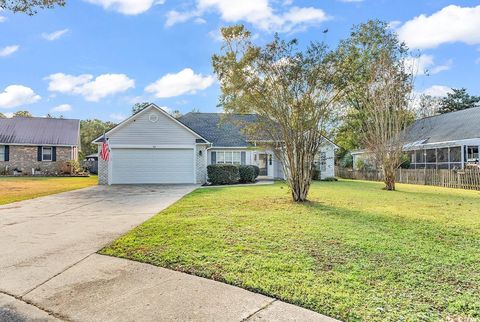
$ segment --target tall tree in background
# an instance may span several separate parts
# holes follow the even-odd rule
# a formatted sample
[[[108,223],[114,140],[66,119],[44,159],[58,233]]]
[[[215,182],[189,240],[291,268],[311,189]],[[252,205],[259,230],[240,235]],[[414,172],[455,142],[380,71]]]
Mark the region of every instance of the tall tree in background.
[[[397,35],[389,28],[387,23],[375,19],[366,23],[354,27],[350,37],[341,42],[336,56],[337,60],[337,69],[342,70],[342,76],[338,81],[347,87],[346,103],[356,115],[355,119],[359,144],[366,149],[375,162],[383,171],[386,190],[395,190],[395,171],[403,162],[404,131],[414,118],[411,96],[413,88],[413,71],[408,71],[406,61],[409,57],[408,48],[398,40]]]
[[[452,89],[453,93],[447,93],[447,96],[442,99],[440,103],[440,107],[439,112],[441,114],[462,110],[478,106],[480,106],[480,96],[474,96],[467,93],[465,88],[457,89]]]
[[[439,97],[435,97],[430,95],[422,94],[419,98],[418,102],[418,106],[416,109],[417,118],[419,119],[436,115],[438,116],[441,105],[441,100],[443,100]]]
[[[341,157],[348,151],[359,149],[363,147],[359,133],[363,121],[364,115],[363,111],[364,87],[365,80],[369,78],[373,67],[379,58],[380,52],[388,52],[392,55],[403,52],[407,49],[399,43],[397,38],[390,30],[385,22],[375,20],[371,20],[366,23],[353,27],[350,37],[341,41],[336,53],[337,63],[337,69],[342,70],[341,77],[337,80],[341,85],[349,88],[345,97],[345,103],[343,107],[341,122],[336,128],[335,133],[335,139],[337,143],[341,148],[338,155]]]
[[[141,111],[147,107],[152,103],[149,102],[141,102],[139,103],[135,103],[132,108],[132,115],[135,114],[136,114]]]
[[[52,8],[56,6],[65,6],[65,0],[0,0],[0,9],[11,11],[15,13],[24,13],[29,15],[33,15],[37,13],[39,9],[43,9]]]
[[[81,154],[82,154],[81,158],[83,159],[86,155],[97,153],[97,146],[91,142],[115,126],[116,124],[109,122],[104,122],[100,120],[96,119],[89,119],[87,120],[82,120],[80,123]]]
[[[298,50],[297,40],[287,41],[280,40],[277,34],[272,42],[262,47],[255,46],[252,42],[250,32],[240,25],[220,29],[223,39],[222,53],[212,57],[214,70],[219,80],[221,88],[220,104],[227,113],[254,113],[258,115],[258,121],[253,125],[247,126],[246,130],[250,137],[270,141],[277,157],[282,161],[293,200],[297,202],[306,201],[311,182],[314,158],[322,144],[327,125],[332,117],[335,104],[339,99],[341,92],[337,91],[333,81],[335,72],[330,61],[330,53],[324,44],[311,43],[305,51]]]
[[[13,117],[33,117],[33,115],[28,111],[18,111],[13,114]]]
[[[0,111],[0,118],[6,118],[6,116],[2,113]]]

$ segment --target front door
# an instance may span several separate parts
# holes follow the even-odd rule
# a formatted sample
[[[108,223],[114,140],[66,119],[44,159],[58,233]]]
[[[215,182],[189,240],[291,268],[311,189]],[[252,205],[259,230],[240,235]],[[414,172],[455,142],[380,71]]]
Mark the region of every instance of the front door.
[[[267,176],[268,174],[268,154],[259,154],[259,160],[258,165],[260,170],[259,172],[259,176]]]

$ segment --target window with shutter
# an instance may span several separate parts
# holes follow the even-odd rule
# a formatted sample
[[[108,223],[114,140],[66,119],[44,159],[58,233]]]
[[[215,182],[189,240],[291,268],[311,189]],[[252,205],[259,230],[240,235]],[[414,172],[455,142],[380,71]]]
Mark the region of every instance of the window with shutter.
[[[53,161],[53,157],[52,159],[53,153],[53,148],[51,147],[42,147],[42,161]]]

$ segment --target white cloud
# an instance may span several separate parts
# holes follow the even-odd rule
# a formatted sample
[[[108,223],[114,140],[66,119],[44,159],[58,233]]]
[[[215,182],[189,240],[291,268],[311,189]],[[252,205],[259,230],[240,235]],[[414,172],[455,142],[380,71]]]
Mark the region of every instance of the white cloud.
[[[165,26],[169,27],[174,25],[178,23],[182,23],[187,21],[197,15],[195,12],[181,12],[174,10],[172,10],[167,13],[166,18]]]
[[[452,60],[449,60],[444,63],[445,64],[433,66],[430,70],[430,74],[437,74],[443,71],[446,71],[451,69],[451,66],[453,62]]]
[[[0,23],[5,22],[7,19],[5,16],[0,16]]]
[[[329,19],[329,18],[323,10],[312,7],[290,7],[285,11],[278,13],[271,6],[269,0],[245,0],[241,1],[221,0],[197,0],[195,9],[191,11],[181,12],[173,10],[167,14],[166,26],[171,26],[177,23],[184,22],[192,18],[201,16],[206,13],[210,12],[214,12],[218,13],[223,21],[230,23],[235,23],[240,21],[244,21],[252,24],[257,28],[268,31],[273,31],[290,32],[305,29],[307,26],[319,24]],[[291,3],[287,1],[283,6],[289,6]]]
[[[109,115],[110,119],[116,121],[122,121],[126,119],[127,117],[126,115],[119,113],[113,113]]]
[[[42,37],[47,40],[49,41],[53,41],[58,39],[68,32],[69,32],[69,29],[61,29],[63,30],[59,30],[49,33],[42,33]]]
[[[409,57],[405,62],[406,67],[407,71],[412,73],[412,74],[420,76],[428,74],[433,75],[450,69],[453,62],[450,60],[441,65],[436,65],[433,55],[423,54],[417,57]]]
[[[14,114],[13,112],[9,112],[7,113],[2,113],[6,116],[4,117],[11,118],[15,115]]]
[[[179,96],[185,94],[193,94],[200,90],[203,90],[209,87],[214,83],[215,79],[213,76],[204,76],[201,74],[195,74],[193,70],[189,68],[186,68],[175,74],[167,74],[145,88],[146,92],[154,94],[155,97],[160,98],[165,98]]]
[[[44,78],[49,81],[48,91],[81,95],[88,101],[98,101],[104,97],[126,91],[131,88],[135,87],[135,81],[124,74],[105,74],[97,76],[94,80],[94,75],[84,74],[76,76],[61,73],[57,73]]]
[[[434,85],[422,91],[421,94],[430,95],[430,96],[439,97],[443,97],[447,95],[447,93],[451,93],[452,91],[453,90],[449,87],[441,85]]]
[[[194,23],[199,24],[205,24],[207,21],[204,19],[200,17],[198,17],[194,19]]]
[[[61,104],[51,109],[52,112],[65,112],[70,111],[72,110],[72,106],[68,104]]]
[[[21,85],[10,85],[5,88],[3,92],[0,92],[0,108],[12,108],[20,106],[34,103],[40,100],[42,98],[34,92],[31,88]]]
[[[123,92],[135,86],[135,82],[126,75],[124,74],[105,74],[99,76],[94,80],[83,85],[82,91],[81,92],[85,99],[89,101],[97,101],[102,98],[106,96],[111,95],[118,93]]]
[[[10,55],[17,51],[19,49],[19,45],[10,45],[12,46],[7,46],[3,48],[0,48],[0,57],[5,57]]]
[[[397,29],[402,23],[401,21],[395,20],[394,21],[390,21],[388,24],[388,27],[391,29]]]
[[[126,15],[137,15],[143,13],[147,11],[154,5],[159,4],[163,4],[166,0],[86,0],[87,2],[98,5],[102,6],[104,9],[113,10]]]
[[[475,7],[462,7],[454,5],[450,5],[429,16],[421,15],[416,17],[411,20],[404,23],[397,31],[400,38],[403,41],[411,48],[425,49],[426,48],[434,48],[442,44],[448,43],[461,42],[472,45],[476,44],[480,44],[480,5]]]

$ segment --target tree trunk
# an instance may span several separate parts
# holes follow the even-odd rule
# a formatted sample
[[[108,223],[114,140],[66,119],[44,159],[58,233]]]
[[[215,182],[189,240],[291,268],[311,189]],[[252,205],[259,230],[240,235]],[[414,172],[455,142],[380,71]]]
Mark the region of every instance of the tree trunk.
[[[310,180],[308,180],[300,178],[293,178],[291,181],[291,190],[293,201],[298,202],[303,202],[307,201],[307,198],[310,186]]]
[[[396,181],[395,174],[395,170],[387,169],[389,170],[384,170],[384,178],[385,188],[383,189],[390,191],[395,191],[395,179]]]

